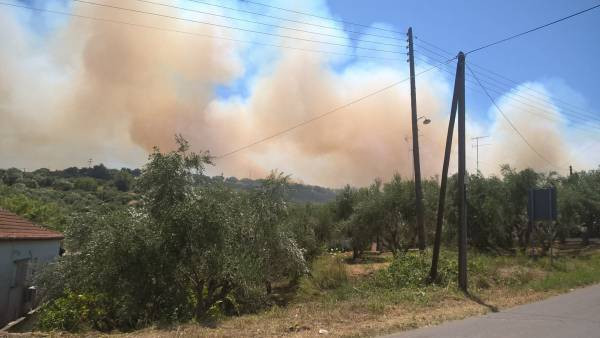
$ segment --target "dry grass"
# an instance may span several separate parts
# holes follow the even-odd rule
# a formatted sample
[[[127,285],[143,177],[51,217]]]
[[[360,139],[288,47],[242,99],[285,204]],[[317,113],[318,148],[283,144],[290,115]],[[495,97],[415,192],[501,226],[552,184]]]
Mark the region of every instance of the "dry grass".
[[[192,323],[166,328],[150,328],[130,333],[117,333],[109,335],[116,337],[300,337],[322,336],[318,330],[327,330],[327,335],[333,337],[348,337],[371,336],[412,329],[486,313],[495,309],[503,309],[540,300],[557,294],[571,287],[597,281],[599,256],[595,254],[592,260],[567,261],[574,271],[584,273],[581,278],[584,282],[572,280],[570,286],[557,283],[553,278],[563,281],[566,275],[573,276],[567,269],[547,270],[528,262],[526,258],[483,258],[485,263],[498,279],[511,282],[502,283],[493,281],[484,286],[478,286],[478,276],[472,277],[473,297],[468,297],[451,287],[444,288],[431,286],[411,290],[407,289],[389,290],[361,288],[361,280],[369,278],[376,271],[389,265],[391,258],[384,255],[366,259],[362,263],[345,265],[350,278],[349,282],[333,290],[323,290],[310,297],[297,296],[285,307],[274,307],[262,313],[229,318],[212,328]],[[548,282],[549,287],[534,287],[536,282]],[[66,337],[75,335],[60,333],[46,335]],[[108,336],[100,333],[86,333],[85,336]],[[524,284],[518,285],[519,280]]]
[[[386,268],[390,265],[394,255],[388,252],[377,255],[368,255],[361,261],[357,263],[351,263],[351,253],[345,253],[345,259],[349,264],[346,265],[346,269],[349,277],[354,279],[363,278],[371,275],[378,270]]]
[[[417,306],[406,304],[386,307],[380,311],[374,311],[363,304],[357,304],[352,301],[347,301],[336,304],[327,304],[316,302],[292,305],[285,309],[277,308],[262,314],[245,316],[231,319],[224,322],[216,328],[209,328],[191,324],[167,330],[149,329],[119,336],[130,337],[292,337],[310,337],[319,336],[319,329],[327,330],[330,337],[342,337],[370,336],[392,332],[401,331],[440,323],[445,321],[465,318],[470,316],[483,314],[490,311],[487,307],[458,294],[446,296],[429,306]],[[485,303],[502,309],[543,299],[556,293],[553,292],[516,291],[508,289],[492,291],[479,295]]]

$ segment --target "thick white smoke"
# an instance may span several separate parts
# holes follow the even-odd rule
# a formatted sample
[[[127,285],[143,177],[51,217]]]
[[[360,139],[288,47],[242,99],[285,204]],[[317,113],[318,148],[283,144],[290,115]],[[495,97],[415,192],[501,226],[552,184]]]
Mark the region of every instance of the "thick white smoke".
[[[5,44],[0,51],[0,135],[0,167],[59,168],[84,165],[88,158],[113,166],[141,166],[154,145],[167,150],[173,146],[174,134],[182,133],[196,150],[207,149],[217,156],[260,139],[349,102],[407,77],[407,67],[401,54],[398,61],[376,61],[195,36],[68,17],[45,16],[52,23],[44,34],[31,28],[31,21],[40,17],[24,9],[0,10],[0,39]],[[212,174],[259,177],[273,169],[279,169],[309,183],[333,186],[366,184],[376,177],[388,178],[395,172],[412,177],[409,86],[405,83],[278,137],[217,161]],[[420,128],[423,174],[432,177],[440,172],[446,131],[451,88],[447,80],[434,70],[417,78],[419,115],[426,115],[434,122]],[[214,36],[308,49],[324,49],[341,54],[370,52],[346,47],[321,47],[312,43],[246,33],[197,23],[125,12],[113,9],[74,3],[67,9],[50,2],[52,8],[79,14]],[[500,162],[549,170],[496,115],[491,129],[470,124],[470,130],[493,133],[497,138],[481,157],[484,171],[495,172]],[[570,151],[563,137],[564,121],[558,112],[554,122],[528,123],[528,116],[501,100],[506,113],[531,138],[530,142],[551,161],[566,162]],[[256,30],[265,27],[137,2],[101,1],[106,4]],[[323,0],[294,3],[297,8],[330,16]],[[271,28],[269,33],[299,36],[308,39],[327,40],[323,37]],[[232,95],[217,94],[217,87],[238,88]],[[353,40],[328,40],[350,45]],[[287,27],[308,28],[288,22]],[[359,47],[378,47],[372,44],[361,43]],[[241,17],[238,12],[221,13]]]

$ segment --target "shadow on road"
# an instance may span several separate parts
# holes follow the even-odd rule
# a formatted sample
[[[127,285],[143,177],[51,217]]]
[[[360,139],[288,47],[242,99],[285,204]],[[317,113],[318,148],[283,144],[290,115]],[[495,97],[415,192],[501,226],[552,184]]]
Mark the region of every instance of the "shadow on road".
[[[471,300],[483,306],[487,307],[490,311],[495,312],[499,312],[499,311],[498,307],[486,303],[481,299],[475,295],[472,294],[468,292],[465,292],[466,297]]]

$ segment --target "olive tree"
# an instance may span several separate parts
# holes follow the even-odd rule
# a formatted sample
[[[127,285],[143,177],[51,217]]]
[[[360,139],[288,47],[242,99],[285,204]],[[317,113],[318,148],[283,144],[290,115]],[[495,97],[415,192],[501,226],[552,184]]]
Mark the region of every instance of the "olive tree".
[[[143,199],[139,206],[105,213],[92,213],[72,225],[67,232],[68,253],[43,274],[41,280],[51,303],[41,315],[51,327],[60,327],[64,321],[51,321],[57,313],[76,313],[87,316],[81,320],[100,330],[116,328],[125,329],[137,328],[153,322],[204,318],[212,310],[230,313],[253,310],[265,302],[267,291],[265,283],[285,277],[296,277],[307,271],[302,250],[284,226],[288,208],[283,196],[288,177],[273,174],[263,182],[261,189],[251,192],[232,191],[220,183],[207,183],[200,186],[194,185],[194,175],[201,175],[211,159],[207,152],[199,153],[190,152],[188,143],[179,136],[177,150],[165,153],[155,149],[136,184]],[[80,306],[80,299],[71,294],[83,295],[92,311],[61,311],[61,306]],[[68,316],[57,316],[66,320]]]

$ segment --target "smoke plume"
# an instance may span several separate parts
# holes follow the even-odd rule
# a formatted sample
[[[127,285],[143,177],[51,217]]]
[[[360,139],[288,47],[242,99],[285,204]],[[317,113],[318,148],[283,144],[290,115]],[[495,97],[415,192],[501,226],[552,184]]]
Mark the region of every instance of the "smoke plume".
[[[196,150],[209,150],[215,155],[223,154],[340,106],[408,76],[405,61],[366,61],[344,56],[265,46],[264,42],[304,49],[323,49],[342,54],[365,52],[347,47],[317,47],[310,43],[274,37],[261,37],[220,27],[76,3],[67,8],[51,1],[48,7],[77,14],[187,32],[194,35],[46,14],[49,18],[42,33],[30,24],[42,14],[20,9],[0,10],[0,39],[5,44],[0,51],[0,134],[0,166],[64,168],[70,166],[83,166],[89,158],[113,166],[141,166],[154,145],[166,151],[174,147],[174,134],[181,133]],[[281,170],[304,182],[332,186],[368,184],[374,177],[388,178],[396,171],[407,177],[412,176],[409,82],[404,82],[383,92],[280,136],[217,160],[211,174],[258,178],[272,169]],[[433,121],[428,126],[420,125],[421,164],[424,176],[434,176],[441,171],[451,92],[449,81],[434,69],[417,78],[419,113]],[[480,158],[487,173],[497,172],[498,163],[511,163],[518,167],[530,166],[539,169],[554,169],[528,149],[496,112],[491,110],[494,122],[489,129],[470,121],[470,130],[494,133],[498,137]],[[507,114],[549,162],[560,163],[568,159],[569,150],[560,130],[565,123],[555,107],[548,105],[547,110],[556,112],[555,120],[532,124],[518,108],[500,100]],[[242,27],[241,23],[139,2],[102,1],[107,4],[226,25]],[[302,3],[303,9],[329,15],[323,1]],[[269,33],[291,35],[289,31],[273,29]],[[313,40],[315,35],[295,33],[293,35]],[[257,45],[239,42],[244,40],[264,43]],[[198,35],[224,37],[228,39],[207,38]],[[259,28],[245,25],[250,30]]]

